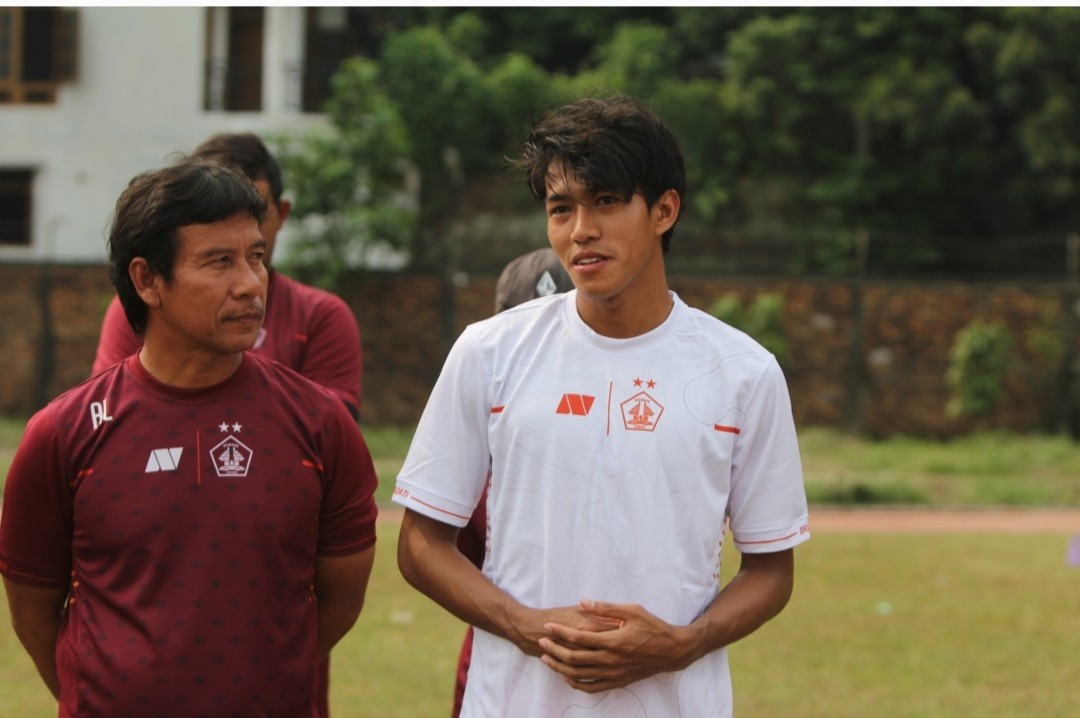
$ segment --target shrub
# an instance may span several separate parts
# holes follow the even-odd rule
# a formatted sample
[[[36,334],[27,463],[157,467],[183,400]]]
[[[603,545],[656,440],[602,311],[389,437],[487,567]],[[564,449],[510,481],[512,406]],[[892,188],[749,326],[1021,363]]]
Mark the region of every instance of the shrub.
[[[771,293],[761,294],[755,297],[748,309],[744,307],[738,296],[732,292],[715,300],[708,310],[710,314],[724,322],[749,334],[773,354],[781,365],[785,364],[787,352],[787,341],[783,327],[782,318],[783,300],[779,294]]]
[[[946,409],[950,416],[985,416],[991,413],[1005,393],[1003,383],[1011,358],[1013,341],[1007,329],[998,324],[975,320],[959,331],[955,337],[946,374],[946,381],[950,391],[950,399]]]

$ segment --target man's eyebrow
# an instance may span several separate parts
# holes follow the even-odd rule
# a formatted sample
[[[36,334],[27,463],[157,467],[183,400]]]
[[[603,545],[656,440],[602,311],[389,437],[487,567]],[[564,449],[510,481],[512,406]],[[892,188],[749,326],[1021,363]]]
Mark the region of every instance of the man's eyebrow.
[[[544,199],[544,203],[548,203],[566,201],[570,198],[569,194],[562,192],[551,192],[553,193],[548,193]]]
[[[210,257],[223,254],[236,254],[244,252],[243,248],[232,245],[218,245],[205,248],[195,256],[202,257]],[[267,242],[264,237],[252,242],[249,248],[255,248],[262,249],[267,246]]]

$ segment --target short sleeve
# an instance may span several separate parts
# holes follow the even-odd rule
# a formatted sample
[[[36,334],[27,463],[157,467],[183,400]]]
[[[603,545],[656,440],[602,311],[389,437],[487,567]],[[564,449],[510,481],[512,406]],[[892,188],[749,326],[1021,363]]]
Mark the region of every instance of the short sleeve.
[[[800,454],[786,381],[775,360],[769,360],[751,397],[744,429],[737,438],[733,455],[731,493],[728,511],[729,523],[736,546],[741,552],[760,553],[786,550],[808,539],[808,510]]]
[[[47,407],[32,417],[14,456],[4,489],[2,513],[0,517],[0,573],[12,581],[47,588],[64,587],[69,581],[72,562],[72,499],[69,484],[68,469],[58,435],[53,425],[51,408]]]
[[[467,329],[452,348],[421,417],[395,487],[393,501],[431,518],[460,527],[466,526],[486,485],[490,458],[488,438],[488,424],[492,409],[488,395],[486,375],[474,346],[471,332]]]
[[[344,556],[360,552],[375,544],[377,509],[374,494],[377,484],[377,477],[369,450],[358,426],[342,405],[333,402],[326,430],[326,446],[323,457],[324,494],[320,516],[320,528],[318,554],[322,556]]]
[[[307,345],[301,366],[295,367],[299,373],[330,390],[344,402],[354,418],[358,416],[360,405],[362,354],[360,334],[356,318],[346,303],[337,296],[328,293],[320,300],[320,310],[312,313],[311,325],[307,329]]]

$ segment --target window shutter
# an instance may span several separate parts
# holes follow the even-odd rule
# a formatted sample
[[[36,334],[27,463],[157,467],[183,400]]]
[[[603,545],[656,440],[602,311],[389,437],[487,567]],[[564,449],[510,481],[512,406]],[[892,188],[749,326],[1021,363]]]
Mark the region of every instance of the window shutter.
[[[78,39],[79,21],[78,10],[73,8],[66,8],[58,11],[56,21],[56,41],[54,45],[54,58],[55,78],[56,82],[73,82],[77,80],[79,43]]]

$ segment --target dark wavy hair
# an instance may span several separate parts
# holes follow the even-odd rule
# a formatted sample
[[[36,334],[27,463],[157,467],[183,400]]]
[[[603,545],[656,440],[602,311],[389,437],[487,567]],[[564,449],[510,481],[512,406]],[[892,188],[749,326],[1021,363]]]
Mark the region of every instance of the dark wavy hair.
[[[218,222],[245,212],[261,222],[266,210],[266,204],[250,180],[239,171],[210,160],[185,157],[171,166],[136,175],[118,199],[108,238],[108,274],[116,290],[130,325],[139,335],[145,331],[148,312],[129,275],[129,266],[136,257],[144,258],[152,270],[168,282],[172,281],[177,242],[177,230],[186,226]]]
[[[282,172],[279,164],[258,135],[246,131],[246,133],[224,133],[213,135],[193,150],[194,157],[213,160],[223,164],[235,166],[253,182],[262,179],[267,180],[274,203],[279,203],[283,192]]]
[[[634,193],[641,193],[650,209],[667,190],[674,190],[683,198],[686,187],[684,158],[678,140],[662,121],[638,99],[616,95],[608,98],[584,98],[548,112],[540,119],[527,139],[521,156],[514,164],[525,171],[527,183],[533,195],[543,202],[553,163],[559,164],[592,193],[603,191],[615,192],[628,201]],[[674,224],[662,237],[662,250],[667,253],[674,230]]]

